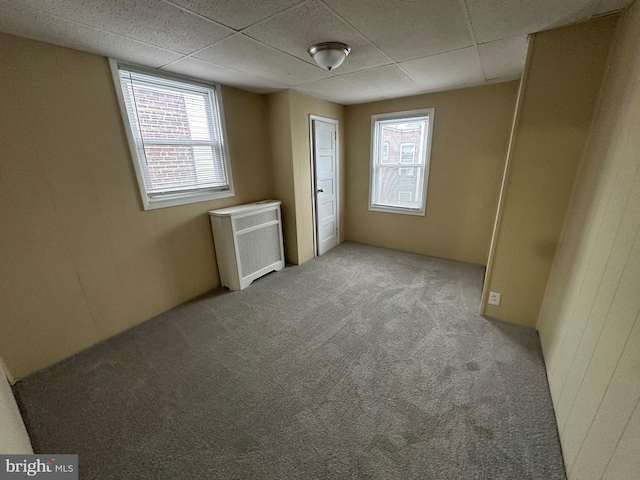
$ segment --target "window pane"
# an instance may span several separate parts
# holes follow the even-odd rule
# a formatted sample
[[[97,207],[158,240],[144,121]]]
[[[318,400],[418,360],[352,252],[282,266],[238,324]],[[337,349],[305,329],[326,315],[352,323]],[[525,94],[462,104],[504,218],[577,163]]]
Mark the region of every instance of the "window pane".
[[[407,144],[409,143],[405,143],[401,145],[401,154],[400,163],[415,163],[415,144],[413,143]]]
[[[412,202],[412,198],[413,192],[408,191],[404,191],[400,190],[398,194],[398,203],[401,205],[405,205],[410,206]]]
[[[183,95],[179,93],[151,87],[143,84],[130,84],[129,88],[134,102],[142,138],[191,139],[189,120]]]
[[[378,139],[384,163],[410,163],[419,162],[422,157],[420,149],[428,124],[428,118],[424,118],[419,121],[400,121],[396,120],[375,122],[379,131]]]
[[[379,195],[376,204],[384,206],[397,206],[415,209],[421,208],[422,192],[422,167],[411,167],[412,171],[414,169],[413,175],[401,174],[401,170],[407,170],[401,167],[384,165],[379,168],[378,182],[378,187]]]

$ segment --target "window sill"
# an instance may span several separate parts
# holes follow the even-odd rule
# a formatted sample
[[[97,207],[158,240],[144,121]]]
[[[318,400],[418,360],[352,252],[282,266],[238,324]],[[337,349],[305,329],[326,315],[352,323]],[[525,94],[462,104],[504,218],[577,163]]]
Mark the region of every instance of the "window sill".
[[[419,209],[414,209],[399,207],[384,206],[374,205],[369,205],[368,211],[385,213],[389,213],[409,215],[418,216],[425,216],[426,211]]]
[[[234,193],[233,189],[223,191],[213,192],[185,193],[172,195],[167,195],[160,197],[149,198],[147,195],[143,197],[144,210],[150,210],[183,205],[225,198],[233,197]]]

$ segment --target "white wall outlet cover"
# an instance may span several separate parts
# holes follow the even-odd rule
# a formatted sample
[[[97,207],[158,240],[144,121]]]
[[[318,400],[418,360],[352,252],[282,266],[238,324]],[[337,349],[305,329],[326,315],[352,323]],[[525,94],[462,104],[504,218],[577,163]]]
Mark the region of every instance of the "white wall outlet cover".
[[[501,300],[501,293],[494,292],[490,292],[489,295],[488,303],[492,305],[499,305]]]

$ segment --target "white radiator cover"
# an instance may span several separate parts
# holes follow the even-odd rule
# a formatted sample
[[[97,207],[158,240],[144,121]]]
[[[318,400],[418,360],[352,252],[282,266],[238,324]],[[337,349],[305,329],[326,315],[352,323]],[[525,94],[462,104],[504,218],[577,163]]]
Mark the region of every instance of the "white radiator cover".
[[[210,211],[210,215],[221,285],[233,290],[241,290],[247,287],[256,279],[270,272],[280,270],[285,267],[280,205],[281,201],[271,200],[259,202]]]

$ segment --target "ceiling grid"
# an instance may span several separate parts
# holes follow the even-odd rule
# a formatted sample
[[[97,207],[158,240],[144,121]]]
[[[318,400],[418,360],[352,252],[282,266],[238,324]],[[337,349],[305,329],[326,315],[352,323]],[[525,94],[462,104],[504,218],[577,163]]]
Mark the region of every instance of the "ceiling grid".
[[[237,87],[260,93],[267,93],[290,88],[344,105],[518,79],[521,74],[526,56],[528,35],[534,32],[579,22],[626,8],[633,0],[459,0],[296,0],[236,0],[232,2],[212,2],[208,0],[82,0],[0,0],[0,32],[12,34]],[[312,45],[326,40],[347,43],[353,49],[343,65],[330,73],[316,65],[306,51]]]

